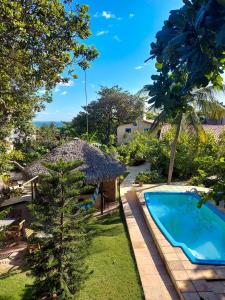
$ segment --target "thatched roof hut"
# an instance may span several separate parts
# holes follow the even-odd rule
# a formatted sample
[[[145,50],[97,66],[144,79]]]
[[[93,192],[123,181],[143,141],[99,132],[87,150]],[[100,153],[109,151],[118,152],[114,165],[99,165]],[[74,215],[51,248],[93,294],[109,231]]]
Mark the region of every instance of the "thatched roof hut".
[[[46,154],[40,159],[35,161],[28,166],[24,170],[25,174],[30,178],[32,178],[40,174],[46,174],[47,172],[46,168],[42,164],[43,161],[51,162],[55,162],[61,158],[65,161],[81,160],[85,163],[77,169],[85,172],[86,182],[94,184],[112,180],[115,179],[126,171],[125,166],[113,157],[106,154],[96,147],[91,145],[84,141],[77,138],[73,140],[60,146],[55,148],[50,152]]]

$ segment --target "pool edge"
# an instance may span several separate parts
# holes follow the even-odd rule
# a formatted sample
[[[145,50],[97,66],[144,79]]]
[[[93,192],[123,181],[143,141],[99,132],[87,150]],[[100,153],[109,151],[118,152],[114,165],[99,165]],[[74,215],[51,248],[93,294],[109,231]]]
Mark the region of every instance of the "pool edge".
[[[202,265],[210,265],[214,266],[216,265],[221,266],[225,266],[225,260],[215,260],[199,259],[194,256],[188,248],[185,243],[177,242],[167,230],[163,225],[159,219],[154,212],[152,212],[148,206],[147,204],[146,206],[148,211],[151,216],[164,236],[173,247],[177,247],[181,248],[187,257],[193,264]],[[187,195],[188,194],[195,198],[197,202],[201,199],[200,196],[195,193],[189,191],[183,192],[176,192],[172,191],[164,192],[157,191],[159,192],[144,192],[144,201],[146,204],[146,199],[145,195],[146,193],[153,194],[183,194]],[[225,215],[214,206],[210,203],[206,203],[202,205],[204,205],[220,218],[224,221],[225,221]],[[198,208],[196,205],[196,210],[201,208]]]
[[[192,263],[181,248],[172,246],[169,241],[165,238],[163,234],[159,229],[157,225],[154,220],[150,214],[145,202],[144,196],[144,192],[137,188],[136,191],[137,197],[140,203],[143,214],[156,246],[169,274],[174,285],[181,299],[186,299],[187,295],[192,298],[198,297],[199,300],[202,295],[202,290],[192,284],[197,280],[204,281],[207,285],[207,280],[216,280],[225,279],[225,268],[221,269],[221,266],[220,266],[193,264]],[[183,266],[182,271],[173,266],[174,261],[179,263],[180,262]],[[214,297],[214,292],[208,292]],[[185,282],[185,287],[180,285]]]

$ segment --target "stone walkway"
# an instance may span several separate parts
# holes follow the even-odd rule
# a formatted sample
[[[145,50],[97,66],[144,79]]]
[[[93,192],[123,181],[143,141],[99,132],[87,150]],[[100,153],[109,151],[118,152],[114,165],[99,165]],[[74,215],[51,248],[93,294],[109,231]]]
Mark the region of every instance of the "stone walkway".
[[[0,250],[0,277],[6,273],[8,273],[17,268],[21,266],[22,262],[23,262],[24,256],[26,252],[27,247],[27,243],[21,241],[17,244],[8,248],[6,248],[2,250]]]
[[[132,186],[136,176],[141,171],[150,170],[150,166],[147,164],[135,167],[129,167],[128,171],[130,172],[124,181],[121,186],[121,196],[124,212],[129,233],[135,257],[145,297],[146,300],[167,300],[171,299],[175,300],[179,298],[162,260],[155,245],[142,213],[139,202],[136,196],[136,194]]]

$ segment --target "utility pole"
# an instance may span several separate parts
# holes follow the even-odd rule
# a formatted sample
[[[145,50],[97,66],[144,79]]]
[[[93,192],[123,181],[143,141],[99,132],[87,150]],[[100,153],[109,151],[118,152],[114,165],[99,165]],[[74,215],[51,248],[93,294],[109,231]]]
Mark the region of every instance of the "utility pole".
[[[88,113],[87,109],[88,103],[87,88],[87,81],[86,68],[84,71],[85,78],[84,83],[85,87],[85,91],[86,105],[86,131],[88,137],[89,130]]]

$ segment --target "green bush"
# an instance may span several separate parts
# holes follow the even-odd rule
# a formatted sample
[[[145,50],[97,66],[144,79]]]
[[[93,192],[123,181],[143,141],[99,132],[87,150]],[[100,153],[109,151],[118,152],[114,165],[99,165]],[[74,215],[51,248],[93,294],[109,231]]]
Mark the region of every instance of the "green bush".
[[[118,147],[117,148],[117,154],[118,152],[117,158],[123,162],[123,163],[131,165],[137,165],[141,164],[146,161],[147,156],[149,138],[149,134],[147,133],[141,133],[143,134],[136,132],[133,136],[132,140],[130,141],[128,145],[122,145]]]
[[[225,133],[222,134],[218,141],[212,134],[207,133],[205,142],[200,142],[196,135],[190,132],[182,132],[179,138],[176,153],[173,176],[175,180],[188,180],[192,178],[191,182],[193,183],[207,185],[207,186],[211,184],[207,178],[216,174],[217,170],[216,164],[217,158],[225,156]],[[170,129],[159,139],[152,137],[150,133],[135,134],[133,140],[127,145],[122,145],[117,148],[118,156],[116,157],[126,164],[136,165],[145,161],[150,162],[152,170],[156,170],[161,176],[166,178],[168,173],[168,169],[171,151],[171,147],[174,137],[174,129]]]
[[[141,172],[136,176],[135,183],[140,183],[140,182],[145,184],[158,183],[164,182],[165,180],[160,173],[159,173],[155,170],[154,170],[150,172]]]
[[[187,132],[183,132],[180,136],[177,147],[174,168],[174,178],[178,180],[187,180],[194,176],[198,176],[200,170],[205,171],[208,176],[214,175],[215,171],[214,162],[218,154],[220,147],[219,143],[217,143],[214,137],[210,134],[206,134],[207,139],[205,143],[199,141],[196,136]],[[158,170],[163,176],[167,177],[171,150],[171,143],[173,142],[174,134],[174,130],[170,130],[160,139],[151,139],[148,145],[149,145],[147,153],[147,159],[151,164],[152,168]]]

